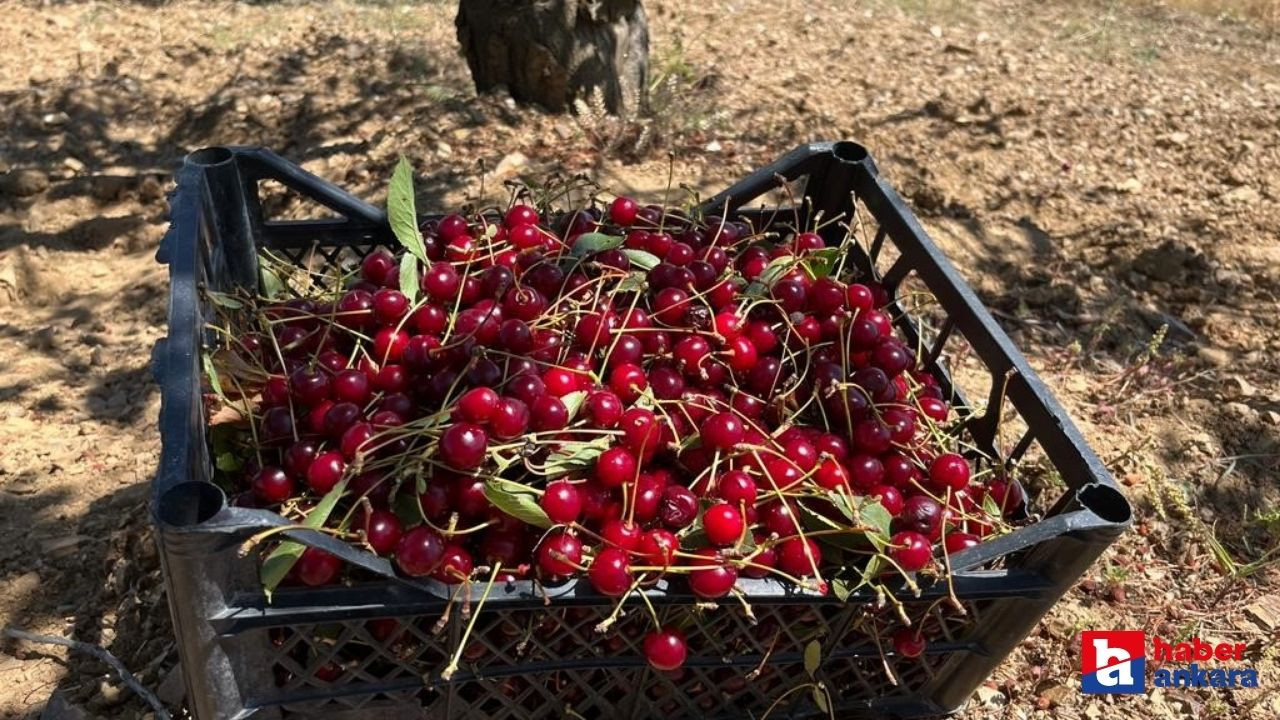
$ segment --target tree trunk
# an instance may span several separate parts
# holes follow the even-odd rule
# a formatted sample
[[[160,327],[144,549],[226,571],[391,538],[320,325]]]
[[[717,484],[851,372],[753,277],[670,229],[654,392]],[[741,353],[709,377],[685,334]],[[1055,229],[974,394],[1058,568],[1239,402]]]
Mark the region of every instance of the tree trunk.
[[[641,0],[460,0],[456,21],[458,38],[472,74],[478,93],[505,87],[517,102],[536,103],[556,112],[565,110],[575,98],[587,98],[599,87],[609,110],[616,113],[641,99],[647,84],[648,26]]]

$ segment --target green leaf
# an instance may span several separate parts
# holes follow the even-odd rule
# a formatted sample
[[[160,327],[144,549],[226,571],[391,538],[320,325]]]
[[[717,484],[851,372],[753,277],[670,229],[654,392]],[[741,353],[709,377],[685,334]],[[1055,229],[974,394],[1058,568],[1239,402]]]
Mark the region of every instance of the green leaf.
[[[830,713],[830,707],[826,691],[821,684],[814,684],[812,687],[812,697],[815,704],[823,713]]]
[[[392,510],[405,527],[417,526],[426,522],[425,515],[418,497],[420,493],[412,493],[403,492],[394,494],[392,504]]]
[[[848,582],[842,578],[836,577],[831,582],[831,588],[834,595],[842,602],[847,601],[853,589],[850,587]]]
[[[878,500],[866,500],[859,508],[859,515],[863,523],[875,529],[874,535],[886,540],[890,535],[890,528],[892,520],[892,516]]]
[[[399,284],[401,293],[405,295],[411,306],[416,302],[420,288],[420,279],[418,271],[418,258],[410,253],[405,253],[401,260],[399,268]]]
[[[550,528],[555,525],[541,508],[538,501],[538,495],[530,488],[519,483],[492,477],[485,481],[485,495],[489,502],[503,512],[530,525],[543,528]]]
[[[990,517],[997,518],[1001,517],[1003,513],[999,505],[993,496],[988,493],[984,493],[982,503],[983,512]]]
[[[229,451],[220,453],[216,456],[215,465],[218,470],[225,472],[232,472],[240,470],[243,466],[243,463],[237,455]]]
[[[874,555],[868,561],[862,572],[862,584],[872,584],[880,575],[884,569],[886,564],[884,558],[879,555]]]
[[[261,291],[265,298],[272,299],[278,296],[284,292],[286,287],[282,279],[273,271],[261,265],[259,267]]]
[[[827,278],[839,262],[841,255],[841,248],[829,247],[809,253],[803,260],[803,266],[808,274],[814,279]]]
[[[587,391],[576,391],[566,394],[560,398],[568,412],[568,418],[570,422],[575,419],[585,400],[587,395]]]
[[[305,549],[303,544],[291,540],[285,540],[265,559],[260,570],[260,576],[266,596],[269,602],[275,589],[292,568]],[[328,519],[346,489],[347,481],[345,477],[327,493],[308,513],[301,526],[313,529],[321,528]]]
[[[550,453],[544,465],[543,473],[548,477],[556,477],[576,471],[591,468],[595,463],[600,454],[609,447],[611,438],[606,435],[587,442],[571,442],[561,443],[559,448],[554,452]]]
[[[598,233],[585,233],[578,237],[571,250],[572,255],[579,258],[602,251],[620,247],[624,241],[624,237]]]
[[[401,156],[394,171],[389,187],[387,203],[388,220],[393,233],[402,246],[410,253],[424,263],[427,259],[426,249],[419,231],[411,164],[405,157]]]
[[[214,364],[212,358],[209,354],[202,354],[202,363],[205,374],[209,381],[210,387],[217,396],[225,402],[227,402],[223,389],[221,385],[218,373]]]
[[[621,293],[637,293],[644,292],[647,288],[647,277],[645,273],[640,271],[631,271],[617,283],[616,292]]]
[[[208,290],[205,294],[213,304],[230,309],[237,310],[243,308],[243,303],[238,299],[224,293]]]
[[[784,255],[771,260],[754,282],[763,284],[767,288],[771,288],[776,281],[796,264],[796,258],[789,255]]]
[[[805,670],[810,677],[814,678],[821,662],[821,643],[817,640],[812,640],[805,646],[803,663]]]
[[[642,270],[647,271],[661,263],[661,259],[649,252],[638,249],[626,248],[621,251],[628,259],[632,265]]]

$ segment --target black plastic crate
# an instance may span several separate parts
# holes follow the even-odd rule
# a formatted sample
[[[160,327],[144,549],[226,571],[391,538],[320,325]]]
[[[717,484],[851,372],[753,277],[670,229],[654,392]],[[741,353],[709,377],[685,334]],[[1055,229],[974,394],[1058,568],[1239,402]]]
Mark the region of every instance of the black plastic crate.
[[[683,670],[666,674],[649,669],[639,648],[645,618],[634,612],[606,637],[591,631],[612,603],[584,582],[556,587],[549,607],[527,581],[495,587],[476,623],[461,669],[448,683],[437,676],[466,626],[459,612],[437,629],[449,590],[438,582],[398,579],[387,561],[310,530],[286,531],[295,540],[327,550],[383,580],[344,587],[280,589],[269,605],[260,588],[257,557],[238,554],[245,539],[264,528],[290,524],[274,512],[230,506],[213,481],[201,395],[200,353],[206,313],[199,290],[258,285],[257,251],[268,249],[297,261],[353,262],[379,245],[395,247],[384,213],[261,148],[210,148],[191,154],[179,174],[170,229],[157,255],[171,277],[169,336],[156,345],[153,362],[162,390],[162,455],[152,505],[191,709],[201,719],[258,716],[505,718],[597,717],[760,718],[784,694],[807,681],[803,650],[815,638],[823,645],[818,678],[830,691],[837,716],[923,716],[956,710],[1130,522],[1130,507],[1113,480],[1034,372],[857,144],[841,142],[804,145],[703,204],[703,211],[803,222],[817,214],[859,222],[873,239],[853,259],[864,275],[877,276],[895,299],[899,329],[926,350],[921,359],[953,397],[986,396],[982,411],[969,410],[960,432],[981,454],[1011,467],[1038,446],[1038,466],[1060,477],[1067,491],[1017,530],[950,557],[954,590],[967,612],[961,615],[938,602],[948,591],[941,582],[903,600],[936,638],[921,659],[897,658],[866,634],[868,596],[818,597],[778,581],[739,579],[759,621],[753,624],[734,599],[701,616],[689,634],[691,657]],[[337,213],[338,220],[265,221],[258,188],[271,179]],[[693,599],[679,579],[648,592],[660,615]],[[826,717],[802,691],[773,707],[771,717]],[[938,300],[934,312],[912,318],[902,311],[908,288],[924,288]],[[747,210],[785,183],[790,202]],[[345,671],[332,682],[315,677],[315,670],[340,659]],[[827,242],[837,242],[845,231],[828,225]]]

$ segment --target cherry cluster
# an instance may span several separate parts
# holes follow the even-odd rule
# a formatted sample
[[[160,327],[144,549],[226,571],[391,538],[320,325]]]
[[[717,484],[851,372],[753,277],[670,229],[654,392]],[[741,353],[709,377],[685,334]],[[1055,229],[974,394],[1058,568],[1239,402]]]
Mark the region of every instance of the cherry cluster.
[[[500,215],[449,216],[422,224],[420,258],[376,249],[330,293],[319,282],[303,297],[238,302],[220,368],[223,393],[239,387],[250,435],[238,501],[301,518],[339,497],[319,527],[391,559],[400,574],[448,583],[533,579],[545,585],[583,577],[595,590],[622,603],[664,578],[682,580],[696,597],[709,602],[735,593],[743,579],[776,578],[824,595],[851,575],[873,583],[882,577],[941,571],[934,552],[953,553],[976,545],[1025,502],[1017,483],[976,468],[947,429],[953,412],[937,379],[918,366],[916,350],[896,334],[887,291],[871,279],[856,283],[843,246],[830,248],[818,232],[764,228],[722,217],[696,218],[620,196],[609,204],[568,213],[551,222],[529,205],[516,204]],[[340,582],[344,565],[332,554],[311,547],[300,555],[287,581],[313,586]],[[661,670],[681,667],[688,651],[678,626],[657,627],[642,643],[650,663]],[[925,651],[921,634],[907,632],[894,646],[905,657]]]

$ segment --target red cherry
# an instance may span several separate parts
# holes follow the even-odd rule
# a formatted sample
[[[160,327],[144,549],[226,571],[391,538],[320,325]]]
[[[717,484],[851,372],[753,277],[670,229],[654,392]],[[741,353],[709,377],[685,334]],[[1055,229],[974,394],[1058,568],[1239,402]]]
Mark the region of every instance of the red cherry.
[[[289,386],[293,397],[303,404],[311,406],[329,398],[330,380],[328,374],[317,368],[311,368],[303,367],[293,372],[289,378]]]
[[[440,564],[444,554],[444,542],[436,532],[424,525],[412,529],[402,535],[396,547],[396,563],[400,570],[411,577],[424,577],[430,575]]]
[[[673,533],[664,529],[654,529],[645,533],[642,537],[637,552],[651,563],[657,565],[665,567],[671,565],[675,559],[675,554],[679,546],[679,541]]]
[[[867,493],[870,489],[883,483],[886,475],[884,467],[878,458],[867,454],[857,454],[850,459],[849,464],[850,479],[853,486],[859,493]]]
[[[396,325],[407,313],[409,309],[409,302],[406,296],[398,290],[384,287],[373,294],[373,307],[375,319],[384,326]]]
[[[467,220],[460,215],[454,214],[445,217],[441,219],[437,228],[440,237],[447,240],[456,237],[469,234],[469,226]]]
[[[739,470],[732,470],[723,474],[717,483],[716,490],[718,496],[735,507],[745,504],[749,506],[754,505],[758,490],[755,481],[746,473]]]
[[[517,398],[501,398],[498,403],[495,411],[489,420],[489,429],[497,439],[509,440],[521,436],[528,430],[531,420],[530,412],[526,404]]]
[[[821,461],[813,476],[816,483],[821,487],[828,490],[837,490],[842,487],[849,487],[850,478],[849,471],[840,463],[832,458]]]
[[[615,446],[606,450],[597,458],[595,469],[595,476],[603,486],[611,488],[635,481],[638,467],[637,461],[633,454],[625,448],[620,446]]]
[[[388,251],[384,249],[378,249],[366,256],[361,263],[361,274],[364,279],[378,286],[386,285],[385,281],[388,275],[398,267],[394,256]]]
[[[689,584],[695,595],[705,599],[713,599],[725,596],[732,590],[737,579],[737,570],[726,565],[716,549],[705,549],[697,552],[699,558],[690,561],[691,565],[698,568],[689,572]]]
[[[539,215],[535,209],[527,205],[521,204],[515,204],[506,212],[503,221],[504,226],[510,228],[522,225],[538,225],[540,221]]]
[[[363,527],[366,541],[378,555],[387,555],[395,550],[401,537],[401,524],[398,518],[394,513],[387,510],[374,509],[368,514]]]
[[[335,451],[328,451],[317,456],[307,469],[306,477],[307,483],[313,492],[320,495],[327,494],[341,479],[346,469],[343,454]]]
[[[612,201],[609,207],[609,219],[615,224],[624,227],[628,227],[634,224],[637,218],[639,207],[635,200],[631,198],[623,196],[619,196]]]
[[[896,631],[891,638],[895,653],[906,658],[916,658],[923,654],[928,644],[918,629],[909,627],[903,627]]]
[[[474,567],[473,559],[469,552],[462,546],[450,544],[445,547],[442,558],[438,567],[432,574],[433,578],[448,584],[456,584],[466,581],[470,576]]]
[[[644,653],[650,665],[656,669],[666,671],[673,671],[682,667],[687,658],[687,646],[683,633],[677,629],[670,627],[665,627],[646,635],[643,641],[643,647]]]
[[[936,457],[929,467],[929,480],[934,489],[943,494],[948,489],[957,492],[962,490],[968,486],[971,474],[968,463],[963,456],[956,453],[946,453]]]
[[[945,550],[948,555],[957,553],[970,548],[975,547],[981,543],[981,538],[976,534],[960,532],[955,532],[947,535],[944,542]]]
[[[252,485],[254,493],[264,501],[270,504],[275,504],[283,502],[293,495],[294,485],[292,478],[281,468],[274,466],[264,466],[253,476]],[[297,442],[290,450],[302,444]],[[310,445],[311,450],[314,455],[314,446]]]
[[[497,412],[500,399],[499,395],[493,389],[486,387],[477,387],[466,392],[459,399],[457,405],[457,412],[460,419],[468,422],[480,424],[486,423]]]
[[[942,399],[931,397],[920,397],[919,402],[921,412],[926,416],[939,423],[946,422],[949,416],[949,409],[946,403]]]
[[[444,432],[439,441],[440,456],[445,463],[456,469],[463,470],[471,470],[481,466],[487,454],[488,437],[484,429],[477,425],[465,422],[451,424]]]
[[[735,507],[727,503],[720,503],[707,508],[703,515],[703,528],[709,542],[719,546],[727,546],[735,544],[740,539],[745,528],[745,524],[741,514]]]
[[[703,424],[700,430],[703,446],[710,450],[728,451],[734,448],[738,443],[742,442],[745,434],[745,427],[741,419],[731,412],[720,412],[709,417]]]
[[[369,378],[365,373],[358,370],[350,369],[339,372],[333,379],[331,390],[335,401],[342,402],[350,402],[360,406],[364,405],[368,400],[370,395],[370,385]]]
[[[906,572],[913,572],[921,569],[928,565],[932,558],[930,543],[924,535],[914,531],[902,531],[893,535],[891,539],[891,558]]]
[[[878,500],[884,509],[892,516],[898,516],[903,510],[905,502],[899,490],[895,487],[888,485],[880,485],[871,489],[867,494],[871,497]]]
[[[741,573],[745,576],[758,579],[769,576],[778,563],[778,553],[775,545],[757,552],[749,565],[741,569]],[[762,544],[768,538],[758,533],[753,537],[757,545]]]
[[[648,380],[644,371],[639,365],[631,364],[620,364],[613,368],[609,376],[609,386],[624,403],[631,403],[638,399],[648,386]]]
[[[796,535],[799,522],[789,504],[778,502],[773,502],[762,509],[761,518],[767,530],[781,537],[787,537]]]
[[[583,408],[585,416],[592,427],[603,429],[609,429],[617,426],[623,415],[623,408],[621,400],[615,393],[605,390],[601,390],[592,393],[586,398]]]
[[[576,486],[568,481],[560,480],[549,483],[540,501],[540,506],[553,522],[559,524],[568,524],[576,521],[581,513],[583,504],[581,494]]]
[[[581,542],[574,536],[562,530],[557,530],[548,534],[540,544],[536,552],[538,565],[543,574],[552,578],[568,577],[575,573],[582,560],[582,549]]]
[[[620,427],[624,430],[623,445],[633,452],[638,458],[645,459],[651,458],[659,448],[661,434],[656,417],[653,412],[642,408],[633,407],[624,412]]]
[[[674,530],[678,530],[689,525],[696,519],[699,503],[697,496],[687,488],[680,485],[670,485],[664,491],[659,508],[659,517],[664,525]]]
[[[457,270],[452,263],[440,261],[432,264],[423,275],[421,283],[422,289],[435,299],[442,302],[455,300],[461,286],[461,278]]]
[[[802,579],[815,575],[815,569],[821,565],[822,557],[820,548],[814,540],[808,538],[795,537],[782,541],[778,546],[778,566],[781,571]]]
[[[642,528],[634,522],[627,522],[619,518],[606,520],[599,532],[607,544],[628,551],[634,551],[639,547],[643,534]]]
[[[633,580],[626,551],[618,548],[603,548],[595,557],[588,569],[588,578],[595,589],[602,594],[611,597],[622,597],[630,588]]]
[[[302,583],[308,586],[321,586],[331,584],[336,578],[341,568],[342,562],[339,558],[325,551],[308,546],[303,552],[296,563],[295,569],[297,576]]]
[[[545,432],[563,429],[568,423],[569,417],[567,408],[561,399],[548,394],[544,394],[535,398],[529,408],[530,416],[530,427],[536,432]]]
[[[379,364],[390,363],[396,363],[401,360],[408,345],[410,337],[405,331],[396,329],[392,327],[386,327],[378,331],[374,338],[373,356]]]

